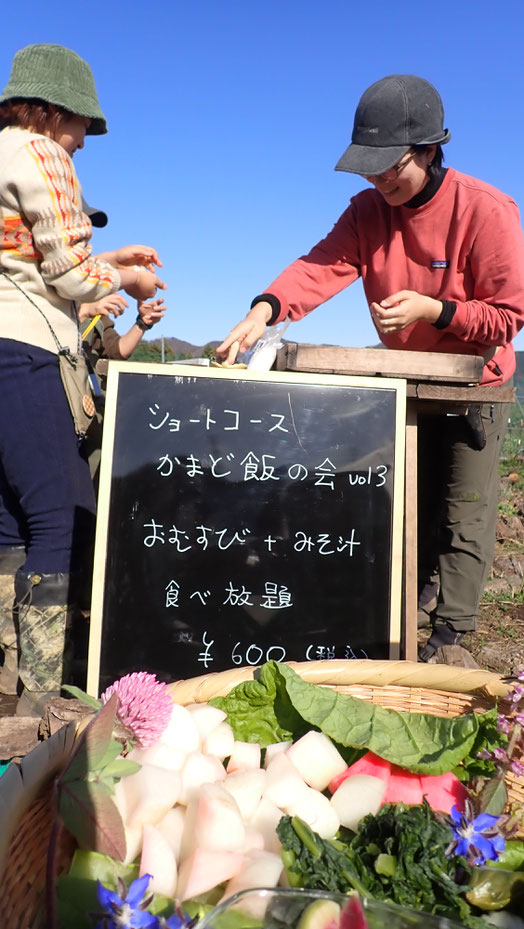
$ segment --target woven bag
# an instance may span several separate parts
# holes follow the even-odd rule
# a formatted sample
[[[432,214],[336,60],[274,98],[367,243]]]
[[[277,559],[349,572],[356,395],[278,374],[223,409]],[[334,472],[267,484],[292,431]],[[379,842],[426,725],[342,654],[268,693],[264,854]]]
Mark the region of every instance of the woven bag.
[[[19,765],[12,763],[0,780],[0,865],[3,925],[10,929],[46,929],[45,906],[45,884],[46,856],[52,825],[52,780],[70,756],[75,737],[76,724],[69,724],[26,756]],[[486,671],[435,665],[423,665],[405,661],[358,661],[321,661],[289,664],[304,680],[364,699],[387,708],[450,717],[472,712],[482,712],[493,707],[497,700],[503,702],[510,688],[498,675]],[[169,687],[174,702],[184,705],[226,695],[236,684],[253,678],[255,668],[238,668],[172,683]],[[58,873],[67,871],[75,846],[74,840],[63,831],[61,836],[58,859]],[[508,792],[511,801],[524,802],[524,778],[509,777]]]

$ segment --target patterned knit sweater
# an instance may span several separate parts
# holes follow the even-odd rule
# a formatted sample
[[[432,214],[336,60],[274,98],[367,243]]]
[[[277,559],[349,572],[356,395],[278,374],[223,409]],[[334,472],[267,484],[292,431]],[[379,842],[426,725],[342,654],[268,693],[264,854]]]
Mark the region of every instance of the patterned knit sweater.
[[[78,331],[74,302],[94,302],[120,289],[120,274],[111,265],[92,257],[90,241],[92,230],[91,222],[81,209],[81,189],[70,157],[60,145],[44,136],[22,129],[9,127],[0,132],[0,273],[0,284],[0,339],[9,339],[40,347],[55,353],[59,350],[46,322],[25,294],[43,311],[62,346],[67,346],[75,353],[78,349]]]

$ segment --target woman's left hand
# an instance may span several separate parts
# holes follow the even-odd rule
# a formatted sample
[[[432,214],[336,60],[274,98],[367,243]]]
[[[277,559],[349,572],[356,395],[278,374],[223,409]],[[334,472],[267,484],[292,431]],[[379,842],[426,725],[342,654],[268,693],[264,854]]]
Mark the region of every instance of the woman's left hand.
[[[418,321],[433,323],[440,317],[443,307],[442,302],[433,298],[414,291],[403,290],[386,298],[379,303],[371,303],[370,308],[372,316],[379,331],[385,334],[400,331]]]

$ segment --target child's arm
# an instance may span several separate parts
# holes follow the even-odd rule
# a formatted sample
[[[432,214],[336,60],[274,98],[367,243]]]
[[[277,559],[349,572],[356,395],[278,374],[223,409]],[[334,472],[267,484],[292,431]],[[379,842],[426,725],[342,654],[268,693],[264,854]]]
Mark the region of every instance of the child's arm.
[[[166,311],[166,307],[163,299],[158,298],[150,302],[139,302],[137,319],[135,323],[129,331],[120,337],[118,348],[122,358],[129,358],[134,350],[140,342],[145,332],[162,319]]]

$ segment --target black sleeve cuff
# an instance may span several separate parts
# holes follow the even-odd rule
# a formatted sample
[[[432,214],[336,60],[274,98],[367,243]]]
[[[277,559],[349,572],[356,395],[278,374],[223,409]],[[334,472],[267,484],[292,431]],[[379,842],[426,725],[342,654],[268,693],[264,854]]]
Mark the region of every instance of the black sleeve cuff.
[[[266,302],[270,304],[272,308],[272,313],[270,318],[267,322],[268,327],[274,324],[278,318],[281,312],[281,301],[274,295],[269,293],[265,293],[255,297],[251,303],[250,309],[254,308],[258,304],[262,302]]]
[[[439,330],[446,328],[450,324],[457,309],[456,301],[442,300],[443,308],[439,317],[432,325]]]

